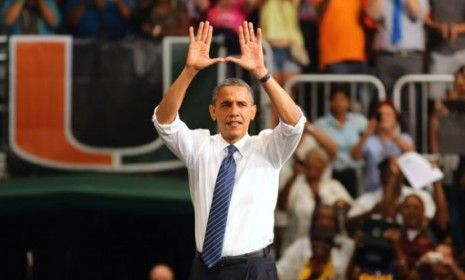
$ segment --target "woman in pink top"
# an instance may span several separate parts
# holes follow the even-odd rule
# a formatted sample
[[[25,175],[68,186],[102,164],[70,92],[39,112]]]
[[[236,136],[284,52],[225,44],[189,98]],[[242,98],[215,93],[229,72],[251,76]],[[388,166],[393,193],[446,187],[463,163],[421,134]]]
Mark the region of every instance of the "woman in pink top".
[[[236,34],[238,29],[247,18],[251,11],[252,12],[256,5],[257,0],[219,0],[217,3],[209,8],[206,14],[206,19],[214,28],[214,35],[221,34],[225,35],[225,41],[230,53],[239,53],[239,47]]]

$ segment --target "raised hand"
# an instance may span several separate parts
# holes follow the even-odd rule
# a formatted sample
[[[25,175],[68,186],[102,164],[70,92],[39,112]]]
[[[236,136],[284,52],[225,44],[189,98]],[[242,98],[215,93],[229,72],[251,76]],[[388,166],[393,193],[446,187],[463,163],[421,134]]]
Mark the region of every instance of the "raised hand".
[[[194,70],[199,71],[215,63],[224,61],[224,58],[210,58],[209,53],[212,37],[213,28],[210,25],[208,21],[206,22],[201,22],[198,29],[197,34],[198,35],[194,35],[194,31],[192,25],[189,29],[189,45],[187,57],[186,62],[186,67],[196,69]]]
[[[232,62],[251,72],[251,74],[255,76],[255,78],[260,78],[267,73],[263,58],[262,39],[262,35],[260,27],[257,30],[257,34],[255,35],[253,24],[245,21],[241,27],[240,25],[238,32],[241,54],[240,58],[232,57],[227,57],[224,59],[228,62]]]

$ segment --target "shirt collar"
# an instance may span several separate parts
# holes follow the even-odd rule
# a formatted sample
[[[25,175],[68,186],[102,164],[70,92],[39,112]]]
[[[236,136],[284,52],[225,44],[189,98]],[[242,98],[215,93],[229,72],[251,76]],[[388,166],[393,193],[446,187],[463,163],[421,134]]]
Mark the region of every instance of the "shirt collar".
[[[333,117],[332,113],[328,113],[328,120],[330,124],[330,125],[334,126],[338,126],[338,123],[334,116]]]
[[[245,145],[248,140],[249,140],[250,136],[249,134],[245,134],[240,140],[233,144],[238,150],[239,154],[243,157],[245,156],[249,148],[249,146]],[[220,149],[223,150],[225,150],[227,146],[232,145],[229,143],[219,134],[220,145]]]
[[[344,127],[350,120],[352,118],[352,114],[349,112],[347,112],[346,115],[344,123],[343,122],[342,126],[340,124],[332,114],[333,113],[328,113],[328,117],[330,125],[335,126],[340,128],[340,127]]]

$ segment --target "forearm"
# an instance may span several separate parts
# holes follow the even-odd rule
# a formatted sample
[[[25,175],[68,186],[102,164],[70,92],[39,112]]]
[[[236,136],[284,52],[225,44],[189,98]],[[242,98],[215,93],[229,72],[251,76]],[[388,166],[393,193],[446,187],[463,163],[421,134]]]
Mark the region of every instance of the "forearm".
[[[371,18],[376,20],[380,18],[383,4],[383,0],[369,0],[368,3],[368,4],[365,9],[366,14]]]
[[[56,27],[58,24],[58,19],[53,9],[49,8],[46,2],[42,0],[41,0],[37,3],[39,3],[39,8],[44,20],[48,25],[52,27]]]
[[[289,125],[295,126],[298,122],[301,116],[301,111],[289,95],[276,81],[272,76],[266,82],[262,83],[262,85],[269,97],[271,101],[273,108],[278,115],[280,120],[285,123]],[[264,76],[267,71],[266,69],[264,70],[258,71],[254,74],[255,78],[259,79]]]
[[[438,32],[442,32],[442,29],[443,23],[437,22],[433,20],[432,20],[431,16],[427,16],[424,21],[425,26]]]
[[[5,14],[4,17],[4,21],[7,26],[9,26],[13,25],[16,21],[18,17],[21,13],[23,6],[23,1],[16,1],[15,3],[11,5],[11,6]]]
[[[421,6],[419,1],[417,0],[406,0],[405,3],[405,7],[410,18],[417,19],[420,17],[421,10]]]
[[[396,203],[397,196],[396,195],[396,188],[398,187],[399,183],[399,179],[396,177],[391,176],[388,180],[384,189],[383,197],[381,203],[381,213],[384,219],[385,218],[394,218],[396,214],[396,208],[393,206],[397,204]]]
[[[433,198],[436,205],[437,210],[434,219],[435,223],[442,229],[440,230],[446,230],[449,223],[449,213],[446,199],[442,185],[443,184],[439,181],[434,183],[434,189]]]
[[[322,130],[318,128],[311,124],[307,124],[305,127],[305,131],[315,138],[319,145],[323,147],[323,148],[327,153],[331,159],[331,160],[335,158],[337,156],[338,148],[337,144]]]
[[[395,135],[393,139],[394,141],[398,146],[401,150],[403,152],[415,151],[415,146],[411,143],[401,138],[400,135]]]
[[[450,268],[455,277],[455,279],[460,280],[465,280],[465,272],[462,270],[461,270],[455,263],[451,265]]]
[[[157,121],[161,124],[167,124],[172,123],[175,119],[181,106],[187,90],[190,84],[194,78],[198,71],[192,68],[185,67],[174,83],[170,87],[165,94],[163,98],[158,107],[156,114]]]
[[[350,153],[351,157],[355,160],[359,160],[362,158],[363,152],[363,148],[369,136],[370,135],[364,134],[360,137],[360,138],[357,144],[356,144],[351,148]]]
[[[459,23],[455,24],[457,30],[460,35],[464,33],[465,33],[465,22],[461,23]]]

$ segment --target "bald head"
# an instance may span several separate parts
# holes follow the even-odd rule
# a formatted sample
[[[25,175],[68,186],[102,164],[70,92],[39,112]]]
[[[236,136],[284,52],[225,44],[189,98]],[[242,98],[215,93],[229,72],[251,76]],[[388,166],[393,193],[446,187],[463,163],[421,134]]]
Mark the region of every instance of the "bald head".
[[[149,279],[150,280],[174,280],[174,273],[172,269],[168,265],[164,264],[160,264],[156,265],[150,270]]]

